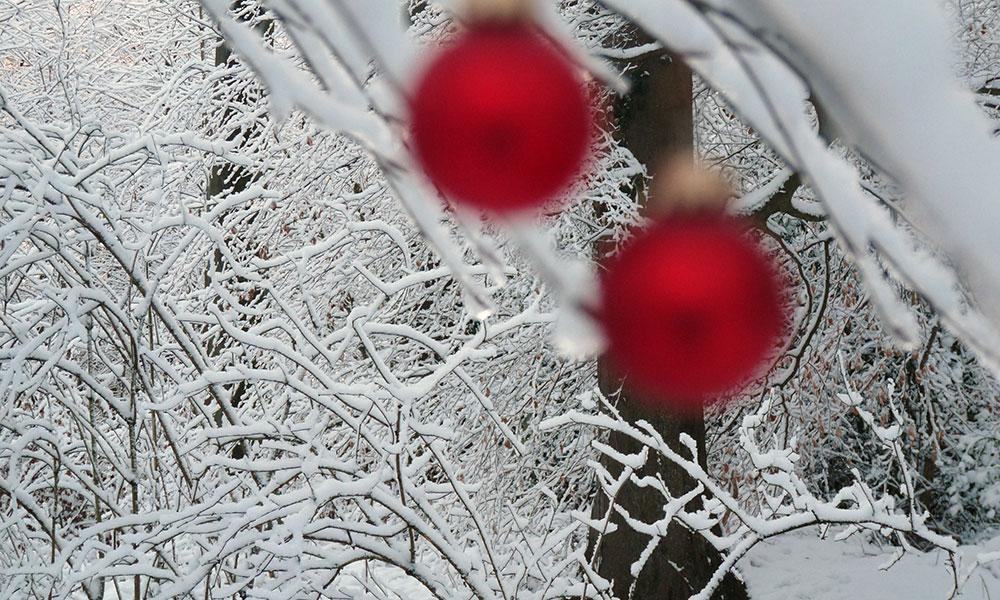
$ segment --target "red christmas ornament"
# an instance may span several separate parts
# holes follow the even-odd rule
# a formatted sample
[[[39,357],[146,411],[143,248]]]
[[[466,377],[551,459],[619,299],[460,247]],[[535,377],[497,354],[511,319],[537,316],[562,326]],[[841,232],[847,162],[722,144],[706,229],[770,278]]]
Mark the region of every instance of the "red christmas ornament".
[[[415,90],[411,104],[413,150],[427,175],[451,199],[494,214],[510,213],[540,206],[567,187],[584,166],[593,129],[593,113],[583,83],[563,53],[529,23],[518,21],[499,23],[476,23],[431,62]]]
[[[742,235],[745,229],[736,221],[715,213],[670,217],[642,231],[606,263],[602,278],[600,319],[608,341],[607,358],[625,377],[644,403],[681,412],[700,411],[708,397],[730,390],[754,375],[781,335],[785,322],[783,282],[768,256]]]

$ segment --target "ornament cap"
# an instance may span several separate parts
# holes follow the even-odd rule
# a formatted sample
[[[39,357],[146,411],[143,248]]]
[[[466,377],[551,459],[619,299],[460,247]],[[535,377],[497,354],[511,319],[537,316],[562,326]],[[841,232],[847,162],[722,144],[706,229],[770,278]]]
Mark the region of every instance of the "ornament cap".
[[[468,23],[485,24],[531,23],[535,21],[537,10],[536,0],[465,0],[461,15],[462,19]]]
[[[732,193],[729,184],[718,174],[699,165],[687,154],[674,154],[663,160],[652,181],[647,207],[647,215],[656,218],[689,215],[699,213],[722,213]]]

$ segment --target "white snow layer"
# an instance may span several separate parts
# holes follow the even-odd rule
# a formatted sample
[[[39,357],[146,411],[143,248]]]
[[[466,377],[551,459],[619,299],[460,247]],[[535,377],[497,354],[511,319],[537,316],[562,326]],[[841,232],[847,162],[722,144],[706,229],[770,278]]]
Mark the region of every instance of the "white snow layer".
[[[950,597],[954,586],[954,573],[946,563],[946,554],[940,551],[925,553],[906,553],[896,562],[892,548],[879,549],[855,537],[844,541],[833,541],[833,533],[823,540],[813,530],[783,535],[761,543],[737,564],[746,581],[751,597],[756,600],[945,600]],[[1000,570],[994,564],[976,568],[954,598],[965,600],[987,600],[1000,598]],[[1000,537],[976,547],[961,547],[961,555],[974,562],[977,553],[1000,546]],[[967,566],[960,564],[958,571],[962,576],[967,572]]]

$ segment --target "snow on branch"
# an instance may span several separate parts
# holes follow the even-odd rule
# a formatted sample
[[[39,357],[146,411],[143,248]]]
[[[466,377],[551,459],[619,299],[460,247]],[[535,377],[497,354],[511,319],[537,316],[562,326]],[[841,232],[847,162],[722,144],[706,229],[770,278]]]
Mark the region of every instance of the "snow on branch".
[[[740,449],[758,472],[760,490],[767,501],[754,510],[728,491],[700,465],[694,443],[685,444],[692,457],[685,457],[673,449],[647,421],[629,423],[622,419],[613,405],[602,396],[602,412],[571,411],[543,422],[540,426],[544,431],[573,426],[594,427],[623,434],[643,445],[639,454],[623,455],[597,441],[593,442],[595,449],[623,467],[619,478],[614,478],[603,465],[595,461],[590,462],[610,503],[609,511],[622,510],[615,505],[616,492],[627,481],[660,492],[663,504],[663,518],[648,524],[622,513],[626,523],[635,531],[649,538],[649,546],[632,569],[636,573],[673,519],[705,537],[725,555],[710,581],[693,599],[709,599],[728,571],[754,546],[762,541],[795,530],[820,525],[844,527],[838,539],[866,530],[898,540],[904,549],[912,547],[906,536],[919,539],[952,555],[958,550],[956,541],[925,526],[926,515],[917,514],[911,478],[903,492],[908,500],[904,511],[897,507],[895,498],[889,495],[879,496],[859,478],[827,500],[812,493],[798,473],[794,438],[788,447],[779,447],[776,438],[766,442],[759,440],[759,431],[771,415],[773,397],[766,398],[754,413],[744,417],[739,430]],[[674,496],[660,481],[635,475],[654,453],[682,468],[692,479],[694,486],[681,496]],[[870,413],[861,408],[862,398],[850,390],[841,400],[859,413],[866,424],[872,428],[884,451],[892,456],[898,467],[908,474],[909,465],[905,461],[899,439],[899,423],[885,429],[875,424]],[[607,518],[598,522],[578,513],[577,518],[601,535],[609,531]],[[722,532],[721,527],[727,514],[735,517],[737,524]]]

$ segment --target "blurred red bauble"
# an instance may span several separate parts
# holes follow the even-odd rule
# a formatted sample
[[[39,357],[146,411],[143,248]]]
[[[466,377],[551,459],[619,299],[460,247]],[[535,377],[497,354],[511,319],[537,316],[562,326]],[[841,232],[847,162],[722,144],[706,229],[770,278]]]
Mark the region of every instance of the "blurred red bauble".
[[[637,234],[619,253],[606,261],[601,283],[601,320],[608,343],[607,358],[637,392],[640,401],[658,408],[690,413],[701,409],[708,398],[730,390],[754,376],[782,334],[785,322],[785,298],[782,280],[768,255],[744,236],[745,228],[737,221],[714,213],[668,218]]]
[[[413,147],[419,162],[429,177],[450,199],[492,214],[505,214],[539,207],[567,188],[583,169],[593,132],[593,113],[583,82],[562,51],[527,22],[476,24],[434,58],[417,85],[410,104]]]

